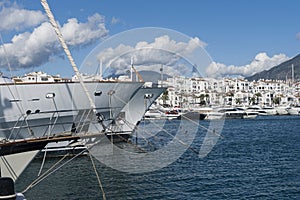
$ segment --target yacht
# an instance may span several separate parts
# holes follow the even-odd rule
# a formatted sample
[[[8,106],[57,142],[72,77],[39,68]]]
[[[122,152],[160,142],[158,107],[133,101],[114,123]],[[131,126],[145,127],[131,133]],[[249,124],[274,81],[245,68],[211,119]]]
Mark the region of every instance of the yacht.
[[[279,107],[275,107],[276,111],[278,115],[285,115],[289,114],[288,111],[288,109],[291,107],[287,106],[277,106]]]
[[[236,107],[236,109],[244,112],[244,114],[243,118],[246,119],[253,119],[255,118],[260,114],[256,111],[250,110],[249,111],[247,107]]]
[[[121,135],[126,138],[129,137],[136,128],[140,121],[144,116],[153,118],[154,117],[161,117],[163,113],[158,113],[160,114],[156,115],[149,116],[149,114],[150,110],[149,112],[147,111],[156,99],[167,89],[163,87],[150,86],[152,87],[143,86],[145,87],[140,88],[129,101],[124,107],[116,118],[114,122],[110,125],[109,130],[110,132]],[[146,115],[145,116],[146,110],[148,114]]]
[[[43,73],[39,72],[34,72],[18,78],[11,79],[1,76],[0,88],[1,92],[0,97],[0,137],[8,139],[16,139],[32,137],[40,137],[45,135],[62,133],[67,132],[76,132],[89,130],[87,125],[91,120],[101,121],[104,126],[108,126],[119,113],[134,94],[144,84],[141,82],[110,81],[95,80],[91,81],[85,81],[85,85],[88,91],[89,95],[93,97],[93,100],[96,107],[97,117],[95,117],[85,93],[79,82],[73,81],[68,79],[50,78]],[[83,120],[87,123],[82,123]]]
[[[288,114],[293,115],[300,115],[300,106],[295,106],[291,107],[288,109],[287,110]]]
[[[264,106],[263,108],[262,106],[262,110],[265,111],[267,115],[276,115],[277,113],[276,109],[273,107]]]
[[[225,113],[220,112],[216,111],[210,111],[212,112],[200,113],[200,117],[201,121],[202,119],[205,120],[216,120],[225,119]]]
[[[236,108],[222,108],[218,110],[218,112],[226,114],[225,115],[225,119],[243,119],[245,114],[245,112]]]

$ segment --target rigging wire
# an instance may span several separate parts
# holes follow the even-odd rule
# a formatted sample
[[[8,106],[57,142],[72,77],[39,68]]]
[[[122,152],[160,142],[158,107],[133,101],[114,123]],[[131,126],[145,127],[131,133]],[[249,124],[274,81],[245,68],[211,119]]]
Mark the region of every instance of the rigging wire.
[[[1,32],[0,33],[0,38],[2,45],[3,50],[10,74],[11,78],[12,76],[12,68],[8,58],[8,54],[5,47],[3,39]],[[6,80],[4,79],[6,84],[5,84],[9,91],[9,92],[14,100],[15,98],[16,100],[16,96],[19,97],[20,97],[20,95],[16,86],[16,82],[14,80],[12,84],[14,88],[15,90],[16,95],[15,95],[10,86],[11,84],[8,84]],[[22,115],[24,115],[23,111],[24,109],[22,103],[19,103],[22,101],[17,101],[19,102],[16,102],[17,107],[22,117]]]
[[[81,155],[96,145],[101,142],[101,139],[94,143],[90,146],[84,149],[78,153],[73,157],[69,160],[65,162],[61,165],[56,168],[55,167],[60,163],[67,157],[70,155],[69,153],[64,156],[57,162],[51,167],[36,179],[30,184],[28,186],[24,191],[22,191],[23,194],[27,192],[28,190],[33,188],[34,187],[42,181],[46,179],[46,178],[54,173]]]

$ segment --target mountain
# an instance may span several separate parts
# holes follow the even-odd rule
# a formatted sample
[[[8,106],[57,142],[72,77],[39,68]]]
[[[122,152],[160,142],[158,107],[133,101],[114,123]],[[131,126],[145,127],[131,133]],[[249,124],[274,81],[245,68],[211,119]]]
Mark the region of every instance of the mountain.
[[[269,79],[276,80],[274,79],[281,80],[292,79],[292,63],[294,66],[294,80],[299,81],[300,79],[300,54],[293,58],[280,64],[276,66],[275,66],[269,70],[265,70],[261,72],[255,74],[249,77],[246,77],[246,79],[250,81],[254,80],[265,79]]]

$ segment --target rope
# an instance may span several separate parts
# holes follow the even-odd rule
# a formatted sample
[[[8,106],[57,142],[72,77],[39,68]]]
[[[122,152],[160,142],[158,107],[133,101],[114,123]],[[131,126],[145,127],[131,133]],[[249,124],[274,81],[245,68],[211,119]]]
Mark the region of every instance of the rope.
[[[8,67],[10,72],[10,76],[12,77],[12,70],[7,54],[8,56],[3,40],[1,32],[0,35],[0,39],[2,44],[3,44],[2,46],[4,53],[6,56],[5,56]],[[15,87],[16,95],[13,94],[15,93],[13,93],[11,88],[7,83],[6,85],[8,89],[10,94],[12,95],[13,99],[16,99],[15,95],[16,96],[20,97],[20,95],[16,86],[16,84],[17,83],[13,82],[13,86]],[[17,107],[22,116],[22,110],[24,110],[24,109],[21,103],[20,102],[16,102]]]
[[[27,192],[28,190],[33,188],[34,187],[49,176],[56,172],[56,171],[60,169],[72,161],[76,158],[81,155],[85,152],[92,148],[94,146],[98,144],[101,140],[99,140],[93,144],[85,149],[84,149],[69,160],[64,163],[60,166],[56,168],[54,168],[68,156],[71,154],[67,154],[63,157],[50,168],[46,171],[40,176],[36,179],[30,184],[28,186],[24,191],[22,191],[23,194]],[[51,171],[52,170],[54,171]]]
[[[68,161],[62,165],[51,172],[52,169],[65,159],[68,155],[67,153],[64,157],[63,157],[50,168],[40,176],[36,179],[30,184],[28,186],[24,191],[22,191],[23,194],[27,192],[28,190],[32,188],[38,184],[50,175],[52,174],[66,164]],[[49,173],[49,174],[46,173],[50,172]]]
[[[103,200],[106,200],[106,195],[101,182],[99,175],[97,170],[93,159],[91,154],[89,152],[89,156],[91,160],[93,168],[97,178],[99,184],[100,190],[101,188]]]
[[[95,104],[94,103],[91,97],[88,92],[88,91],[83,82],[83,80],[76,65],[72,56],[59,28],[58,24],[57,24],[48,4],[46,0],[41,0],[41,3],[48,17],[50,22],[54,29],[62,46],[64,51],[67,56],[74,71],[85,93],[94,112],[97,113]]]

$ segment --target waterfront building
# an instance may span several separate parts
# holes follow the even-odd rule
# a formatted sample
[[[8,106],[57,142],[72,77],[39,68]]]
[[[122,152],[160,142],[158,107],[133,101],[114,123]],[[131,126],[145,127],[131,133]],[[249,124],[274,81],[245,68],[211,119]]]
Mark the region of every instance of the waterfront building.
[[[187,78],[180,76],[171,77],[159,82],[158,84],[168,87],[167,93],[164,98],[160,97],[157,103],[166,104],[175,108],[175,106],[190,109],[205,106],[247,106],[251,105],[270,106],[277,106],[300,105],[300,83],[298,82],[293,83],[289,81],[275,80],[267,80],[249,81],[245,79],[237,78],[226,78],[220,79],[197,77],[199,78]]]

